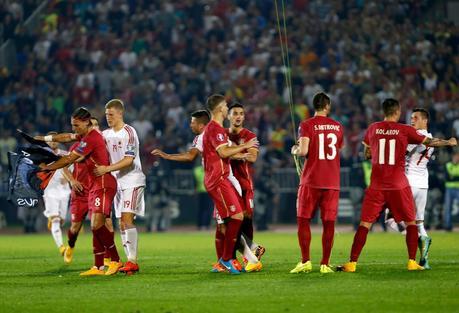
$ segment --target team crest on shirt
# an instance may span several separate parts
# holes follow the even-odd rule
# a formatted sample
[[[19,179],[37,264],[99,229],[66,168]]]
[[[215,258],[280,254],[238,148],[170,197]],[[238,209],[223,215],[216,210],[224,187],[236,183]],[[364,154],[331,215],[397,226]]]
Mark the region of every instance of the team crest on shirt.
[[[217,135],[217,140],[222,141],[224,141],[224,135],[220,133],[220,134]]]
[[[82,149],[86,147],[87,145],[87,143],[83,141],[81,141],[79,145],[79,148]]]
[[[236,210],[236,208],[233,204],[232,206],[231,204],[230,209],[231,212],[235,212]]]

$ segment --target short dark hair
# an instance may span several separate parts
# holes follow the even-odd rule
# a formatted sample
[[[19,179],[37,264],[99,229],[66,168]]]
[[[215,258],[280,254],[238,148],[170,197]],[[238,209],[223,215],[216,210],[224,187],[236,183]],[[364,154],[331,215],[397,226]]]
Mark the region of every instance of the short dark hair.
[[[228,111],[230,111],[234,108],[240,108],[244,109],[244,107],[241,103],[237,102],[233,102],[233,103],[230,104],[232,105],[229,105]]]
[[[313,98],[313,106],[316,111],[321,111],[325,109],[326,105],[328,105],[331,103],[330,98],[330,97],[323,92],[318,92],[320,93],[315,94]]]
[[[388,98],[383,101],[382,106],[383,112],[385,117],[394,115],[396,111],[400,109],[400,105],[398,101],[392,98]]]
[[[210,96],[209,96],[206,101],[206,105],[207,109],[211,112],[213,112],[218,105],[223,101],[225,100],[225,96],[224,96],[220,94],[214,94]]]
[[[91,115],[89,111],[89,110],[84,107],[79,107],[72,113],[71,117],[75,119],[83,120],[84,121],[89,120],[91,119]]]
[[[430,115],[428,111],[426,109],[422,108],[414,108],[412,112],[414,113],[416,112],[420,112],[421,115],[423,119],[427,119],[428,120],[430,119]]]
[[[210,115],[208,111],[206,110],[198,110],[191,113],[191,117],[195,118],[198,122],[199,123],[206,125],[209,123],[210,119]]]

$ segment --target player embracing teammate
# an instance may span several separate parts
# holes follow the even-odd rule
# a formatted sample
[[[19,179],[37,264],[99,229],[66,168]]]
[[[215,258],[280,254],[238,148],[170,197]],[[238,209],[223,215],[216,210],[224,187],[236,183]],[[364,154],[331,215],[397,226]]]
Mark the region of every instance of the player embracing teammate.
[[[233,257],[234,250],[244,216],[240,201],[236,190],[228,178],[230,171],[230,158],[247,150],[258,146],[258,140],[254,138],[238,146],[230,146],[230,141],[226,131],[223,127],[223,121],[228,115],[228,105],[223,95],[213,94],[207,100],[207,107],[211,114],[211,120],[206,126],[203,137],[203,160],[205,176],[204,183],[207,190],[215,205],[216,211],[225,224],[225,234],[220,242],[222,254],[218,262],[232,274],[240,274],[240,271],[235,267],[235,263]]]

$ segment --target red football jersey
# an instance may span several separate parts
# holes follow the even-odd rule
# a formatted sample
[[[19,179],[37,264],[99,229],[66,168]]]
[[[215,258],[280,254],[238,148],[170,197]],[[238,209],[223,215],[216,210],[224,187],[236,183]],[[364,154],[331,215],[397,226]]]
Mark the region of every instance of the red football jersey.
[[[370,125],[366,132],[363,143],[370,147],[372,159],[372,171],[371,175],[370,188],[378,190],[387,190],[402,189],[408,187],[409,185],[405,172],[405,156],[408,144],[419,144],[423,142],[426,137],[418,132],[411,126],[395,122],[385,121],[380,122],[376,122]]]
[[[75,162],[73,165],[73,170],[72,175],[77,181],[81,183],[83,187],[83,191],[78,193],[76,192],[72,189],[72,197],[87,197],[88,195],[88,190],[89,192],[88,186],[91,184],[85,160],[80,161],[82,162]],[[79,145],[78,141],[71,146],[70,151],[74,151]]]
[[[299,128],[299,137],[305,137],[309,138],[309,146],[306,164],[303,169],[300,184],[315,188],[340,190],[340,149],[343,143],[343,128],[340,123],[330,118],[321,116],[315,116],[302,122]]]
[[[253,190],[252,176],[251,173],[252,168],[250,162],[239,160],[230,160],[230,164],[234,175],[239,182],[241,186],[242,190]],[[227,134],[232,142],[238,145],[242,144],[249,141],[254,138],[256,138],[255,134],[247,129],[243,128],[242,129],[239,134],[234,133],[230,133],[229,129],[226,129]],[[241,153],[245,153],[248,151],[246,150]]]
[[[93,173],[93,171],[97,165],[102,165],[106,166],[110,165],[109,156],[102,134],[96,130],[91,130],[86,136],[81,139],[78,146],[73,152],[79,155],[85,156],[85,162],[88,173],[90,184],[89,190],[97,190],[105,188],[111,188],[116,189],[117,186],[115,178],[109,173],[103,175],[98,177]]]
[[[210,121],[205,128],[203,138],[203,150],[202,155],[204,166],[205,175],[204,179],[204,183],[207,190],[210,190],[216,187],[222,180],[227,178],[230,171],[229,158],[223,159],[218,155],[217,149],[218,147],[229,144],[229,140],[225,129],[216,122],[214,121]]]

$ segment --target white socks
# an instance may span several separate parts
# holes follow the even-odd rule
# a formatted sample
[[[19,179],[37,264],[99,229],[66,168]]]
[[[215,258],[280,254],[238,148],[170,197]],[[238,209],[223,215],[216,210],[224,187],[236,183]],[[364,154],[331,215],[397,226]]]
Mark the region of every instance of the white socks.
[[[254,264],[258,262],[258,258],[255,256],[250,248],[247,244],[246,240],[245,240],[244,236],[241,235],[241,244],[243,248],[243,255],[248,261],[250,263]]]
[[[138,237],[138,233],[136,228],[129,228],[131,229],[126,229],[125,232],[127,251],[130,253],[126,256],[128,257],[128,261],[135,263],[137,263],[137,257]]]
[[[63,244],[63,240],[61,226],[60,218],[53,218],[51,222],[51,233],[56,244],[59,249]]]
[[[417,224],[418,232],[420,236],[428,236],[428,235],[425,229],[424,224],[422,221],[421,223]]]
[[[124,231],[120,231],[122,242],[123,247],[126,257],[129,257],[129,252],[128,247],[126,243],[127,239],[126,238],[126,232]]]

